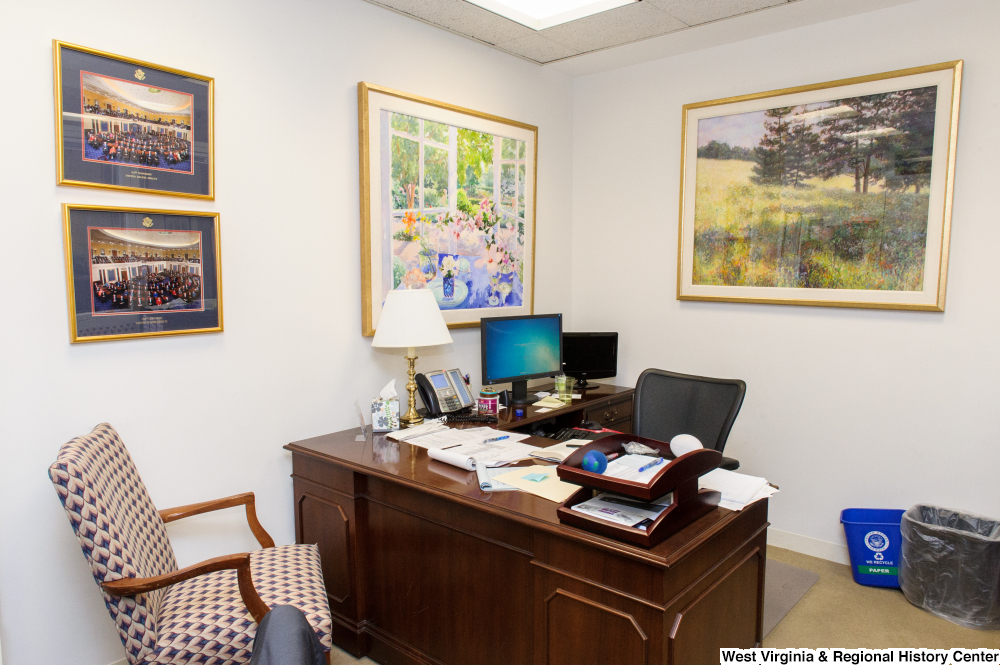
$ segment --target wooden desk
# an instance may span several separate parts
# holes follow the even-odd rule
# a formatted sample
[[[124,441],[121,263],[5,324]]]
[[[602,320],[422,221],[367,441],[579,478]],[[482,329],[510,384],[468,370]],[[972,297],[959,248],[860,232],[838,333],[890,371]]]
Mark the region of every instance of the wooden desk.
[[[768,501],[760,501],[738,513],[719,508],[649,551],[559,524],[554,503],[522,492],[480,492],[475,474],[429,459],[425,450],[375,435],[357,443],[357,428],[285,445],[292,452],[297,543],[318,543],[334,624],[333,643],[357,656],[366,655],[381,664],[464,665],[698,665],[719,663],[719,647],[752,647],[761,641]],[[527,443],[544,446],[554,441],[532,438]]]
[[[592,389],[578,391],[582,397],[575,399],[565,407],[544,413],[538,413],[538,407],[525,406],[525,415],[519,418],[514,415],[514,409],[500,410],[498,428],[502,430],[516,430],[530,433],[532,428],[547,421],[552,421],[555,428],[574,427],[584,420],[589,420],[623,433],[631,433],[634,389],[630,387],[623,387],[605,384],[598,384]],[[550,392],[554,390],[554,385],[541,385],[529,387],[529,394],[543,391]]]

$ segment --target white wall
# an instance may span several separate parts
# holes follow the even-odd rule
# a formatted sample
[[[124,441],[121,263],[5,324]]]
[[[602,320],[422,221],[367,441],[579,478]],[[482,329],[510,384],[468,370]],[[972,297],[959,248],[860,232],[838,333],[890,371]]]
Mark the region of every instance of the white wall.
[[[354,400],[368,401],[391,377],[406,379],[402,357],[374,352],[360,332],[357,82],[363,80],[539,125],[536,312],[569,311],[571,288],[563,277],[570,250],[572,91],[570,78],[358,0],[212,1],[179,0],[171,10],[175,26],[152,4],[134,4],[90,18],[67,0],[5,3],[0,8],[0,126],[18,126],[0,138],[0,216],[3,242],[0,269],[0,409],[0,628],[6,665],[105,665],[125,655],[46,472],[61,444],[102,421],[111,421],[123,436],[157,505],[165,507],[251,490],[257,492],[259,516],[280,544],[294,541],[289,457],[282,444],[355,425]],[[55,186],[51,43],[54,38],[213,76],[217,82],[216,115],[217,201],[209,202]],[[64,202],[220,211],[226,330],[223,334],[69,345],[60,207]],[[181,565],[256,546],[238,508],[170,527]],[[479,379],[479,330],[455,330],[455,344],[418,362],[424,369],[459,366]],[[199,406],[172,413],[168,397],[181,390]],[[146,377],[166,404],[135,388],[135,377]],[[259,158],[261,140],[275,144],[272,160]],[[288,262],[260,271],[270,252]],[[260,118],[281,118],[278,126],[261,127]]]
[[[1000,21],[1000,4],[992,0],[926,0],[906,5],[574,79],[573,320],[578,329],[617,329],[622,334],[618,382],[631,382],[647,367],[746,380],[749,390],[726,449],[749,473],[765,475],[782,487],[769,512],[780,543],[834,558],[843,550],[839,511],[847,507],[908,507],[917,502],[930,502],[1000,517],[1000,498],[994,477],[1000,462],[996,408],[1000,370],[995,334],[1000,320],[995,154],[1000,132],[996,118],[1000,100],[1000,55],[993,32]],[[684,104],[957,59],[965,59],[947,306],[943,314],[686,302],[675,300],[681,108]]]

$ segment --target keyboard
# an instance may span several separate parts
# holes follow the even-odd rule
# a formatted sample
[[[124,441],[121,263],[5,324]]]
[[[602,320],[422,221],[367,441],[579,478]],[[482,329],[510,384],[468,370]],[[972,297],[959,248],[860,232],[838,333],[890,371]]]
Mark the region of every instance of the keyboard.
[[[559,441],[565,441],[575,439],[583,439],[589,435],[594,433],[573,428],[565,428],[558,431],[552,438]]]
[[[467,415],[451,415],[445,416],[446,422],[455,423],[498,423],[498,417],[493,415],[469,414]]]

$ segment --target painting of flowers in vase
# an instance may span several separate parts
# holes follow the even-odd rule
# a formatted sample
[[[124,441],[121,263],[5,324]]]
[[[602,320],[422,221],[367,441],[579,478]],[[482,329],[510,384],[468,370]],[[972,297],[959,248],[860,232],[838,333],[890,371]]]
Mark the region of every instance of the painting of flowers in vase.
[[[432,292],[450,327],[476,325],[483,316],[532,314],[534,210],[535,129],[529,126],[505,125],[492,116],[482,118],[453,110],[431,107],[368,89],[369,142],[369,235],[372,242],[371,261],[367,268],[369,304],[373,332],[384,296],[393,289],[427,289]],[[372,96],[387,107],[371,110]]]

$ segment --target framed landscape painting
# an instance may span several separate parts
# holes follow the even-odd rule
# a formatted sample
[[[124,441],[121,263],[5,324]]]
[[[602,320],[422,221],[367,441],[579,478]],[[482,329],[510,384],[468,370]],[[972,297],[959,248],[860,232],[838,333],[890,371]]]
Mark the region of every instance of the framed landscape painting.
[[[219,228],[219,215],[205,213],[63,204],[71,342],[80,342],[223,331]]]
[[[533,314],[536,149],[537,127],[361,82],[359,86],[359,122],[361,200],[362,334],[374,335],[386,294],[393,289],[419,288],[432,290],[449,327],[476,327],[483,316]]]
[[[962,64],[956,61],[912,69],[688,105],[684,109],[677,299],[826,306],[944,311]]]
[[[214,200],[213,108],[214,82],[211,78],[54,40],[54,61],[57,173],[57,184],[104,188]]]

